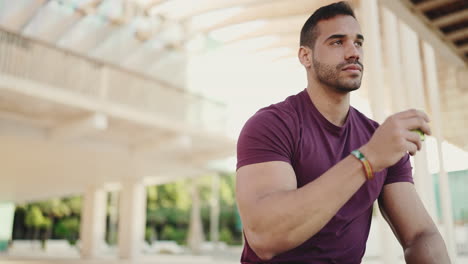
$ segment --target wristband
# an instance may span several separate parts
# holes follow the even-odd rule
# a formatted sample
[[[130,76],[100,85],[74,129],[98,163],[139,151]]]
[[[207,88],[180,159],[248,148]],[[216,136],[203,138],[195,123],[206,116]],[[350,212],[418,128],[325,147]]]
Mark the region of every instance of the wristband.
[[[355,150],[350,153],[355,157],[361,162],[363,166],[365,171],[366,177],[368,180],[372,180],[374,177],[373,171],[371,165],[364,155],[362,153],[360,150]]]

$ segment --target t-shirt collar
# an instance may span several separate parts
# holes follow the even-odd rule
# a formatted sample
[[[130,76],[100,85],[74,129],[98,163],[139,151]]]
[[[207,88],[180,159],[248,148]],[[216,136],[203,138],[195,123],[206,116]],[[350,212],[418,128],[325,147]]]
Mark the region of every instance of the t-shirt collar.
[[[343,126],[338,126],[332,123],[322,115],[313,102],[310,97],[307,91],[307,89],[304,89],[302,93],[302,97],[303,96],[306,103],[309,107],[310,111],[315,118],[319,121],[322,126],[326,127],[327,130],[333,134],[340,136],[345,132],[350,123],[350,121],[352,114],[352,109],[354,109],[350,106],[344,123]]]

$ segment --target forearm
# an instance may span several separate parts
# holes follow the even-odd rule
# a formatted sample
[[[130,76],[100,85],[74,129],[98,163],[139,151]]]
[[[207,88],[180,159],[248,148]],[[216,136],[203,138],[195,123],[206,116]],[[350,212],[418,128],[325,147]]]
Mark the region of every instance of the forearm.
[[[254,204],[256,213],[250,226],[246,226],[246,234],[251,246],[271,257],[298,246],[321,230],[339,210],[366,181],[366,177],[361,163],[354,157],[348,156],[315,180],[299,189],[283,192],[273,193],[261,198]]]
[[[423,234],[417,238],[415,240],[412,244],[405,249],[405,257],[406,263],[411,264],[446,264],[450,263],[450,261],[445,244],[440,234],[436,230],[436,232],[427,233]]]

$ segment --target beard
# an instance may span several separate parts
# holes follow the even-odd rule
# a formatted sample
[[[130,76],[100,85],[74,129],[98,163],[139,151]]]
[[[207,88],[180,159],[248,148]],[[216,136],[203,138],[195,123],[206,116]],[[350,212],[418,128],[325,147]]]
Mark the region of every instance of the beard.
[[[364,70],[362,63],[356,60],[341,63],[336,66],[320,62],[313,56],[313,66],[317,79],[322,83],[328,86],[333,88],[337,91],[341,93],[348,93],[355,90],[359,89],[361,82],[362,78],[362,74]],[[339,76],[343,73],[342,69],[351,64],[358,64],[362,70],[360,76]]]

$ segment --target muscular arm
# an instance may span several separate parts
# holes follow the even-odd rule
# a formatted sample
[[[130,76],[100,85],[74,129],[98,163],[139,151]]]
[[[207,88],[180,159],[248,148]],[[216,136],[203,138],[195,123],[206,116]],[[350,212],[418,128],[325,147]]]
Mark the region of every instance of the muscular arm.
[[[264,260],[270,259],[276,255],[298,246],[322,229],[325,225],[362,185],[367,180],[361,164],[355,157],[348,156],[312,182],[298,189],[295,174],[289,163],[276,161],[256,164],[241,167],[237,172],[237,179],[236,196],[241,216],[244,224],[245,234],[251,247],[260,258]]]
[[[414,263],[431,264],[446,264],[450,263],[445,244],[437,228],[426,211],[415,190],[414,186],[410,183],[394,183],[385,186],[381,197],[379,201],[379,205],[383,215],[391,227],[403,248],[406,262],[410,264]]]

